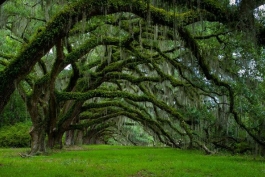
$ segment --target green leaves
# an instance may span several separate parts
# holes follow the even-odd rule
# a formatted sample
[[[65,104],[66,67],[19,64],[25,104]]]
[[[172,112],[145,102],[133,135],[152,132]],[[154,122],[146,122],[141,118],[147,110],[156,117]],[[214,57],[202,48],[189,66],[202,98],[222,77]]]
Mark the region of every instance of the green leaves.
[[[8,126],[2,127],[0,129],[0,147],[11,147],[15,148],[24,147],[29,147],[30,141],[30,136],[28,133],[29,130],[31,125],[30,123],[19,123],[12,126]]]

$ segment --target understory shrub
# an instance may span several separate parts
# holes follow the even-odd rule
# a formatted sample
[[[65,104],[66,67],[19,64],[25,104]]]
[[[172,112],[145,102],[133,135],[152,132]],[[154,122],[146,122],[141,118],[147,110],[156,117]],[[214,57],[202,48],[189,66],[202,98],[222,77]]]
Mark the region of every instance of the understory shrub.
[[[1,127],[0,132],[0,147],[29,147],[30,141],[29,128],[30,130],[31,123],[27,122],[25,123],[18,123],[14,125]]]

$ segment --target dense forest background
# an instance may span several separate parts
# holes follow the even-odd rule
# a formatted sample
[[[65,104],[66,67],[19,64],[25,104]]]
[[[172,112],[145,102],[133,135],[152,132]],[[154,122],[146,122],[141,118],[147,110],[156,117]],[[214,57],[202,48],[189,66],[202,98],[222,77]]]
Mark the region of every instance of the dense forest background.
[[[47,148],[60,148],[76,144],[110,144],[164,146],[187,149],[192,148],[200,149],[209,154],[219,151],[227,151],[233,153],[246,153],[264,155],[265,151],[265,84],[264,80],[265,64],[264,56],[265,34],[263,0],[220,1],[202,0],[101,0],[34,0],[30,1],[18,0],[1,1],[0,18],[0,136],[0,146],[30,146],[32,155],[41,152],[45,152]]]

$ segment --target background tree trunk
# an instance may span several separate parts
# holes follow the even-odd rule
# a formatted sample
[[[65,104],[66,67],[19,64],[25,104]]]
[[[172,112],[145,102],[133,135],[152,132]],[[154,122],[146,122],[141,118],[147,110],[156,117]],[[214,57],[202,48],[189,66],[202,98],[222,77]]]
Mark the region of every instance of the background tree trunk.
[[[66,146],[69,146],[74,145],[74,130],[70,130],[66,132],[65,143]]]

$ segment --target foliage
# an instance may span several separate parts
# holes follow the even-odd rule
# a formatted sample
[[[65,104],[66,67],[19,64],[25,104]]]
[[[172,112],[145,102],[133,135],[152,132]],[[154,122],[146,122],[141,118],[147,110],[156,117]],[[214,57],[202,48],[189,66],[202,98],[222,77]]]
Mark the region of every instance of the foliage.
[[[19,92],[14,92],[14,93],[11,97],[8,104],[6,106],[2,113],[0,115],[0,128],[4,126],[10,126],[20,122],[25,122],[29,120],[29,115],[26,109],[27,109],[25,104],[18,93]]]
[[[14,148],[23,147],[29,147],[30,141],[29,131],[31,124],[30,122],[26,122],[24,123],[18,123],[14,125],[10,126],[5,126],[0,128],[0,147],[10,147]]]

